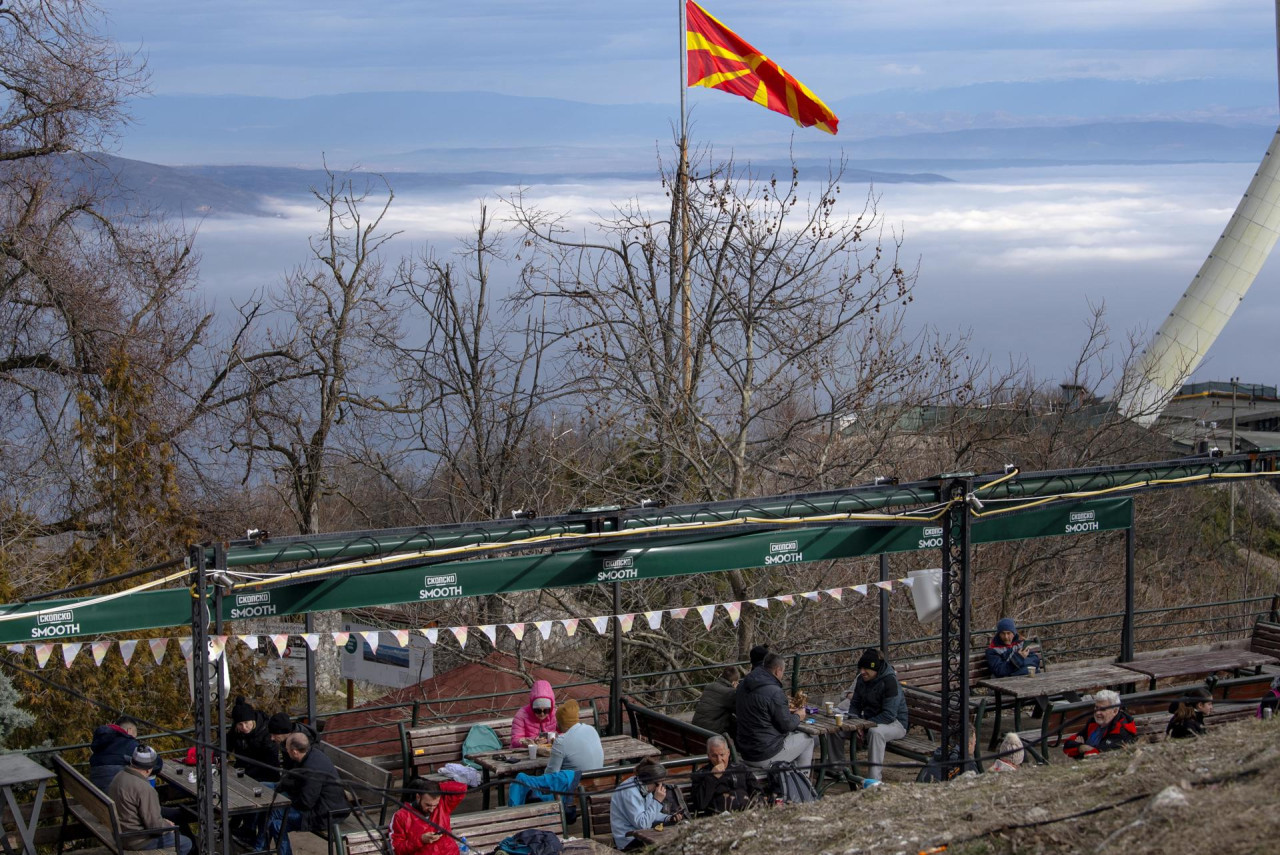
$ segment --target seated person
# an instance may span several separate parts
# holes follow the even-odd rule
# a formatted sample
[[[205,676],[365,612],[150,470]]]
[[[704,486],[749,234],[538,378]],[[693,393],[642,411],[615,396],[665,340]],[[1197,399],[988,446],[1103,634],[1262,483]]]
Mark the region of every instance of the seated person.
[[[769,652],[759,666],[738,684],[736,696],[737,745],[744,762],[749,766],[762,769],[777,761],[790,761],[807,773],[811,767],[815,744],[813,737],[798,731],[801,718],[789,702],[782,683],[785,666],[783,656]]]
[[[770,646],[766,644],[752,646],[749,652],[750,671],[760,667],[764,659],[770,653]]]
[[[665,813],[663,803],[667,797],[667,790],[663,782],[667,775],[667,770],[659,763],[648,757],[637,765],[634,775],[623,782],[610,796],[610,824],[615,846],[620,850],[641,849],[646,845],[630,835],[632,831],[651,828],[660,823],[675,823],[683,819],[682,815]]]
[[[459,846],[452,836],[451,815],[464,798],[467,788],[466,784],[439,776],[413,777],[405,789],[406,802],[393,816],[389,833],[394,855],[459,855]]]
[[[1185,697],[1171,705],[1172,716],[1167,724],[1165,734],[1170,738],[1179,739],[1199,736],[1205,734],[1204,716],[1212,712],[1212,693],[1206,688],[1198,688],[1187,692]]]
[[[866,731],[869,782],[879,783],[887,743],[904,736],[909,725],[905,695],[897,679],[896,672],[877,648],[867,648],[857,663],[859,673],[847,694],[849,714],[876,722],[877,726]]]
[[[1040,669],[1041,661],[1038,653],[1027,649],[1027,645],[1016,632],[1015,622],[1009,618],[1002,618],[997,625],[997,632],[992,638],[985,653],[986,661],[989,669],[994,677],[1025,676]]]
[[[708,738],[706,749],[708,764],[692,773],[692,809],[697,816],[704,816],[729,811],[743,810],[747,808],[754,788],[754,778],[743,764],[730,764],[730,753],[727,741],[723,736]]]
[[[1269,709],[1273,715],[1276,713],[1278,705],[1280,705],[1280,675],[1278,675],[1271,680],[1269,690],[1260,703],[1256,713],[1256,717],[1262,718],[1265,710]]]
[[[1073,758],[1082,758],[1117,749],[1135,741],[1137,736],[1136,726],[1132,717],[1120,707],[1120,697],[1115,691],[1101,690],[1095,694],[1093,717],[1078,734],[1066,740],[1063,745],[1064,753]]]
[[[989,771],[998,772],[1017,771],[1023,762],[1025,757],[1023,742],[1016,732],[1009,732],[1004,735],[997,752],[998,756],[991,766]]]
[[[604,753],[599,734],[593,727],[579,721],[579,703],[571,697],[557,708],[556,722],[559,735],[552,744],[550,757],[546,769],[547,773],[569,770],[583,772],[599,769],[604,766]]]
[[[174,822],[164,816],[157,791],[151,780],[158,761],[157,753],[148,746],[139,746],[132,754],[129,765],[112,780],[107,792],[117,809],[122,842],[129,850],[143,850],[175,848],[177,855],[188,855],[193,845],[192,840],[176,830],[162,831],[166,828],[174,828]],[[136,833],[150,829],[150,834]]]
[[[544,734],[557,733],[554,692],[549,682],[545,680],[537,680],[531,689],[529,702],[515,714],[512,724],[511,748],[521,748],[535,742],[544,744],[549,741]]]
[[[105,793],[116,775],[130,765],[133,754],[139,746],[137,735],[137,720],[123,714],[112,723],[100,726],[93,732],[88,780]],[[157,758],[156,771],[160,768],[161,761]]]
[[[237,697],[231,711],[232,725],[227,734],[227,751],[235,756],[235,768],[245,770],[249,776],[261,782],[271,783],[279,780],[280,772],[280,749],[269,729],[269,718],[264,712],[258,711],[242,697]]]
[[[288,763],[276,790],[291,800],[288,808],[276,808],[272,811],[263,834],[256,842],[256,849],[265,850],[270,840],[279,840],[278,855],[291,855],[290,831],[300,830],[316,833],[327,833],[331,817],[337,819],[345,817],[350,810],[337,769],[327,755],[314,747],[306,734],[295,732],[287,735],[284,741],[285,752]]]
[[[736,687],[741,678],[740,670],[735,665],[724,668],[714,681],[706,685],[696,707],[691,722],[694,725],[718,734],[733,731],[733,718],[736,707]]]

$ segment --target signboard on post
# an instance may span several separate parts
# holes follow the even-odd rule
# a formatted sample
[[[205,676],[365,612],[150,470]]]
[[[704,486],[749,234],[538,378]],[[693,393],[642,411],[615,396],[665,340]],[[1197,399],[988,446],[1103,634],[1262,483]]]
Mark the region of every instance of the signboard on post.
[[[413,685],[433,676],[433,662],[432,649],[426,638],[419,634],[410,633],[407,645],[400,646],[392,632],[367,625],[343,622],[343,632],[351,633],[341,655],[341,676],[346,679],[397,688]],[[361,633],[378,631],[376,649]]]

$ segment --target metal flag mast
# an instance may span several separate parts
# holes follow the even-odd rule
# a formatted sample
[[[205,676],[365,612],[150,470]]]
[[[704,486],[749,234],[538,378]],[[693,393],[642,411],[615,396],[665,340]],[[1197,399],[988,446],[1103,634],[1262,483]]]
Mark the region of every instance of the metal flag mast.
[[[687,86],[687,9],[686,0],[677,0],[679,28],[679,102],[680,108],[679,131],[679,161],[677,179],[677,222],[672,226],[678,228],[680,237],[680,259],[679,298],[681,302],[681,323],[682,393],[687,407],[691,404],[692,395],[691,296],[689,262],[688,171],[688,151],[686,94]]]

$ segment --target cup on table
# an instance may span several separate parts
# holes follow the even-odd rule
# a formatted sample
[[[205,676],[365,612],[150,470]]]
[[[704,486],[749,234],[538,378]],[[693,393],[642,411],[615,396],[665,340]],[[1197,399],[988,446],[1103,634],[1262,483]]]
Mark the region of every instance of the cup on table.
[[[245,775],[245,769],[236,769],[236,778],[243,778]]]
[[[844,714],[839,712],[834,713],[835,722],[837,726],[842,726],[844,721]]]
[[[260,784],[253,787],[253,794],[255,798],[260,798],[263,794],[263,788]]]
[[[537,759],[538,753],[538,745],[532,742],[527,746],[528,750],[528,759],[533,760]]]
[[[834,702],[830,701],[826,701],[824,704],[824,710],[827,715],[834,715]]]

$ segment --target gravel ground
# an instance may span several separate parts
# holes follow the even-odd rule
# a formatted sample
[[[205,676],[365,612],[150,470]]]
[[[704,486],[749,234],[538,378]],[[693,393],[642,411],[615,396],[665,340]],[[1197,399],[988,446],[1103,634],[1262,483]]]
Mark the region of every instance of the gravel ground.
[[[966,775],[948,784],[890,784],[864,792],[830,794],[820,802],[717,817],[687,823],[676,838],[655,851],[662,855],[771,854],[840,855],[871,853],[910,855],[929,851],[955,854],[1068,852],[1179,853],[1271,853],[1280,848],[1280,720],[1250,720],[1227,725],[1198,740],[1146,743],[1086,761],[1071,761],[1059,753],[1050,766],[1025,766],[1015,773]]]

